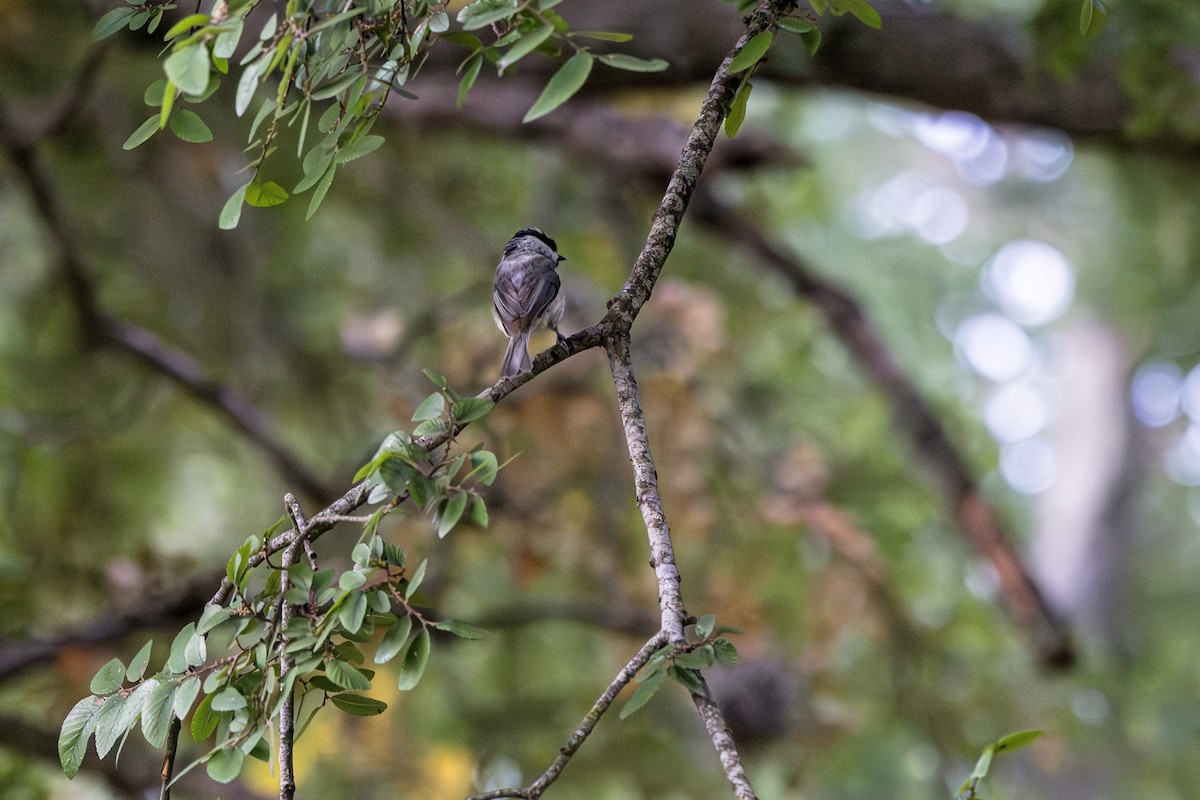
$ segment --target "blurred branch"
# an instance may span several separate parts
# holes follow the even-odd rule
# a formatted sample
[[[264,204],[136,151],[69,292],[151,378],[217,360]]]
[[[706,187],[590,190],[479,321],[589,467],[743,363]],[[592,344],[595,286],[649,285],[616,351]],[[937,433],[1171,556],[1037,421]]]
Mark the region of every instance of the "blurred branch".
[[[87,647],[116,640],[135,632],[159,626],[182,624],[192,620],[204,604],[207,592],[215,578],[210,574],[171,586],[168,591],[149,592],[138,598],[130,610],[124,611],[119,608],[110,608],[97,617],[52,637],[19,641],[0,641],[0,682],[10,678],[29,668],[53,658],[65,649],[72,647]]]
[[[150,370],[167,378],[189,395],[218,412],[269,457],[285,480],[314,501],[323,501],[337,494],[306,467],[298,456],[287,448],[272,430],[266,416],[245,397],[207,375],[202,367],[185,352],[168,344],[152,331],[125,322],[105,312],[100,305],[86,265],[86,260],[65,210],[56,192],[54,181],[37,153],[38,139],[27,138],[17,130],[7,109],[0,105],[0,145],[23,183],[58,255],[59,270],[79,319],[83,343],[106,345],[132,356]],[[71,117],[65,112],[44,129],[50,133],[69,123]],[[90,85],[90,79],[76,80],[80,92]],[[95,70],[85,63],[84,74],[90,75]],[[74,110],[80,105],[77,101],[67,106]]]
[[[996,571],[1003,599],[1016,621],[1030,632],[1042,662],[1053,668],[1068,668],[1074,661],[1073,646],[1067,629],[1044,598],[990,504],[983,498],[977,482],[939,419],[898,363],[869,317],[850,294],[809,270],[801,261],[772,245],[753,221],[732,212],[707,195],[698,206],[697,218],[715,231],[751,251],[766,266],[786,279],[797,293],[819,308],[837,337],[842,340],[864,373],[879,387],[891,405],[895,423],[909,435],[919,453],[942,481],[950,510],[964,534]]]

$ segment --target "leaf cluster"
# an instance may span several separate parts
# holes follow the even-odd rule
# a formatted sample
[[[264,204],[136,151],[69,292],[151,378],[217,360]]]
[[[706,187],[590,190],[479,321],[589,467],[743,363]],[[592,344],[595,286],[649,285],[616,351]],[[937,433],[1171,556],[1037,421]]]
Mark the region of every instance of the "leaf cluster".
[[[464,102],[486,60],[502,75],[533,52],[556,58],[572,51],[525,116],[527,122],[547,114],[565,102],[583,86],[595,61],[623,71],[654,72],[668,67],[662,59],[642,59],[619,53],[594,54],[586,41],[627,42],[631,35],[604,31],[575,31],[553,8],[562,0],[474,0],[456,14],[459,29],[453,31],[445,4],[428,0],[355,0],[337,5],[293,1],[252,28],[250,16],[263,0],[245,0],[209,13],[193,13],[182,18],[165,33],[164,78],[147,88],[146,104],[157,109],[125,142],[125,149],[134,149],[168,126],[182,140],[200,143],[212,140],[212,131],[194,110],[175,108],[178,98],[195,105],[209,99],[232,69],[237,74],[233,109],[241,118],[273,79],[276,88],[267,91],[249,128],[250,179],[239,186],[226,201],[218,218],[221,229],[236,228],[244,205],[271,207],[286,203],[292,195],[312,191],[305,218],[311,218],[323,202],[339,167],[379,149],[385,140],[370,131],[392,93],[415,97],[404,87],[419,71],[440,39],[471,51],[460,65],[459,106]],[[127,2],[103,15],[93,30],[93,40],[103,39],[124,28],[154,33],[171,4]],[[301,161],[303,176],[290,192],[266,174],[281,126],[298,127],[296,158]],[[309,144],[314,115],[318,141]]]
[[[429,374],[438,387],[414,412],[415,430],[393,432],[358,476],[371,484],[369,503],[391,501],[366,518],[348,570],[318,569],[314,559],[273,565],[270,541],[289,522],[286,515],[260,536],[251,536],[230,556],[225,573],[232,589],[226,605],[211,605],[176,635],[161,670],[146,676],[153,642],[148,642],[127,665],[114,657],[90,681],[91,694],[77,703],[65,719],[59,738],[60,763],[68,777],[76,775],[91,739],[101,759],[138,726],[151,746],[164,747],[172,721],[191,717],[189,731],[195,742],[212,742],[208,751],[174,778],[203,763],[212,778],[227,782],[237,777],[247,756],[267,760],[271,752],[272,721],[286,702],[297,702],[298,735],[327,704],[357,717],[383,713],[387,704],[365,695],[376,676],[361,648],[373,645],[375,666],[399,660],[398,688],[407,692],[419,684],[428,663],[435,628],[462,638],[477,639],[485,632],[460,620],[433,620],[419,606],[426,561],[409,571],[404,550],[384,542],[377,532],[378,521],[406,496],[431,515],[439,536],[445,536],[468,513],[476,524],[487,525],[487,511],[478,489],[494,482],[500,468],[494,454],[479,447],[453,456],[454,434],[462,425],[482,418],[493,406],[491,399],[459,395],[441,375]],[[427,451],[416,440],[433,435],[445,442]],[[289,548],[298,553],[304,531],[297,530]]]
[[[692,638],[687,644],[670,644],[662,648],[651,657],[639,676],[639,685],[621,710],[619,717],[625,719],[646,704],[657,692],[668,678],[672,678],[692,692],[703,693],[701,671],[719,663],[728,667],[736,666],[739,661],[739,656],[733,644],[722,634],[739,632],[733,627],[716,627],[716,615],[709,614],[699,617],[692,627]]]

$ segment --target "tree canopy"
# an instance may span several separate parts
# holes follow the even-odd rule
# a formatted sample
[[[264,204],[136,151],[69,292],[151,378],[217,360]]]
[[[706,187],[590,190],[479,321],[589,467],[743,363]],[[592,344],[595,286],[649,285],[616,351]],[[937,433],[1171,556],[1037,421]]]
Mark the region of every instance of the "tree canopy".
[[[125,796],[160,790],[163,748],[174,758],[172,796],[555,797],[1192,797],[1200,784],[1190,745],[1195,732],[1196,485],[1200,485],[1200,332],[1196,285],[1200,9],[1167,0],[994,0],[761,2],[218,2],[203,5],[19,0],[0,7],[0,448],[0,595],[7,609],[0,646],[0,789],[6,797]],[[535,337],[533,373],[496,381],[504,338],[490,320],[489,285],[505,240],[534,224],[559,242],[567,342]]]

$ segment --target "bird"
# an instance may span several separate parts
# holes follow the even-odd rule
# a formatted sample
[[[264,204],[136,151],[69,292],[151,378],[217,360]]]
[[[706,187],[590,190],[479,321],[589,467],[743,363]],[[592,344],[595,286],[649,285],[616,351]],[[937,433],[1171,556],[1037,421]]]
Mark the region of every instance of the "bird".
[[[498,326],[509,339],[500,370],[500,378],[510,378],[533,367],[527,345],[530,335],[541,327],[553,330],[560,344],[564,339],[557,327],[564,311],[564,298],[560,291],[561,282],[557,270],[558,264],[566,259],[557,252],[556,242],[536,226],[517,231],[504,247],[503,256],[496,268],[493,286],[493,315]]]

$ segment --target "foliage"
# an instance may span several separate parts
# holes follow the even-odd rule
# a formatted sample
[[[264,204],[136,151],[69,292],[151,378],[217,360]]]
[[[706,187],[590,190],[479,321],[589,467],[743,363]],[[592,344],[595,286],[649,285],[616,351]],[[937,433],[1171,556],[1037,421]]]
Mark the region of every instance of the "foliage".
[[[581,89],[595,61],[620,70],[648,72],[666,69],[666,61],[641,59],[618,53],[593,54],[587,40],[622,42],[631,37],[619,33],[576,31],[553,8],[562,0],[474,0],[455,15],[461,29],[453,31],[445,4],[423,0],[356,0],[335,10],[320,3],[292,0],[261,22],[250,17],[262,5],[260,0],[216,4],[212,13],[187,14],[165,32],[164,78],[147,87],[146,104],[159,109],[125,141],[126,150],[139,146],[167,126],[184,141],[205,142],[213,135],[195,111],[175,108],[178,98],[197,105],[210,97],[233,68],[236,85],[234,108],[240,118],[252,107],[259,92],[274,76],[279,84],[260,104],[248,131],[251,179],[237,188],[221,210],[220,228],[236,228],[243,204],[260,207],[280,206],[292,195],[312,191],[305,218],[311,218],[323,202],[338,168],[379,148],[385,139],[370,132],[392,93],[411,96],[404,87],[418,73],[439,40],[466,49],[457,103],[462,105],[486,60],[503,74],[533,52],[560,58],[565,48],[575,52],[557,71],[524,118],[529,122],[554,110]],[[174,3],[133,3],[106,12],[94,27],[93,40],[103,39],[126,27],[153,33]],[[266,176],[281,125],[298,125],[297,159],[302,158],[304,176],[290,193]],[[258,26],[257,41],[234,62],[246,31]],[[309,146],[309,131],[316,112],[316,131],[324,136]],[[471,31],[490,30],[488,43]]]
[[[494,454],[480,447],[452,456],[455,432],[491,411],[491,399],[461,396],[440,375],[428,374],[439,388],[416,407],[413,432],[397,431],[387,437],[374,458],[355,476],[370,488],[368,503],[382,505],[361,522],[363,530],[351,554],[350,570],[318,569],[315,557],[295,563],[271,564],[271,539],[289,523],[286,515],[260,536],[250,536],[227,562],[226,578],[233,590],[224,604],[211,603],[197,622],[188,624],[175,637],[162,670],[146,676],[153,642],[148,642],[127,665],[114,657],[91,680],[91,695],[79,701],[65,718],[58,742],[63,772],[75,776],[92,738],[101,759],[138,726],[151,747],[165,746],[172,723],[192,715],[190,733],[195,742],[213,741],[210,749],[192,765],[205,762],[210,777],[225,783],[239,776],[246,755],[266,761],[270,756],[269,736],[282,707],[295,701],[300,733],[320,709],[331,705],[351,716],[370,716],[384,712],[387,704],[360,693],[370,691],[376,671],[363,666],[366,656],[360,646],[374,641],[374,665],[400,659],[398,689],[409,692],[420,682],[429,661],[433,629],[473,640],[484,633],[461,620],[433,620],[419,605],[427,561],[409,571],[404,549],[384,542],[376,530],[381,519],[409,497],[420,511],[433,511],[433,526],[442,538],[459,524],[469,503],[471,521],[486,527],[488,514],[479,488],[492,485],[500,469]],[[287,549],[295,554],[305,542],[299,521],[293,520],[296,539]]]

